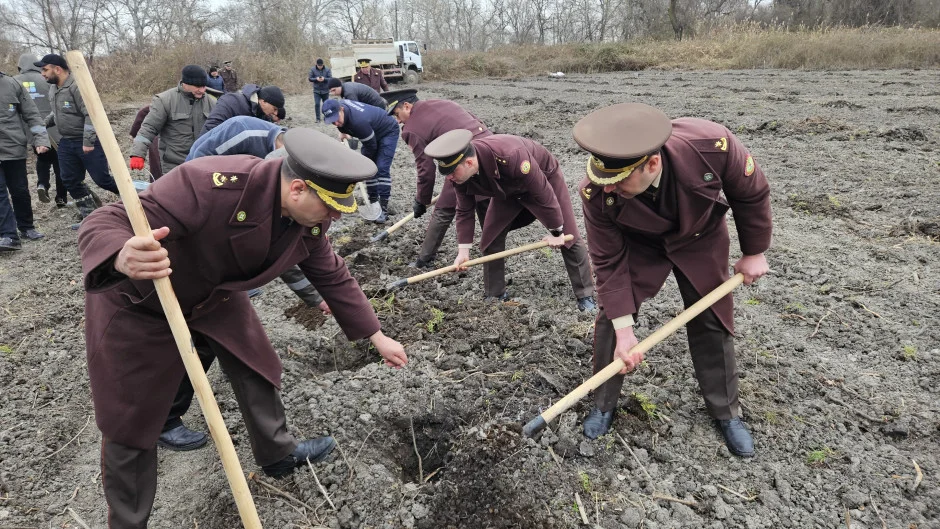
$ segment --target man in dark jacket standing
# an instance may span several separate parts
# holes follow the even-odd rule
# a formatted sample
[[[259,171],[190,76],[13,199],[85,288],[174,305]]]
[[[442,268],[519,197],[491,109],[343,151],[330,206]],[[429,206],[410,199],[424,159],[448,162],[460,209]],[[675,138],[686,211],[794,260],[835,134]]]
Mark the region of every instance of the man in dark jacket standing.
[[[211,66],[208,72],[207,85],[208,88],[220,92],[225,92],[224,84],[224,80],[219,74],[218,68],[215,66]]]
[[[417,191],[413,206],[414,218],[420,218],[426,211],[434,192],[437,169],[434,159],[427,155],[424,150],[427,145],[446,132],[457,129],[469,130],[475,139],[493,135],[482,122],[455,102],[436,99],[419,101],[416,89],[405,89],[381,93],[382,97],[388,102],[388,111],[402,126],[400,135],[413,151],[417,172]],[[456,214],[456,198],[453,183],[444,178],[439,198],[432,211],[425,236],[416,260],[412,265],[419,269],[430,267]]]
[[[377,92],[388,91],[388,85],[381,70],[380,69],[371,67],[371,59],[365,58],[358,59],[359,70],[353,77],[353,82],[364,84],[371,87]]]
[[[51,125],[47,130],[50,146],[45,152],[39,153],[36,143],[31,141],[33,149],[36,153],[37,195],[40,201],[44,203],[50,202],[51,172],[55,174],[55,203],[57,207],[65,207],[67,202],[67,190],[61,179],[56,146],[60,138],[57,127]],[[50,85],[42,76],[39,68],[34,65],[37,59],[33,54],[25,53],[20,56],[18,64],[19,74],[13,77],[24,86],[23,87],[33,100],[43,120],[51,113],[51,106],[49,100]]]
[[[285,99],[280,88],[276,86],[270,86],[260,87],[254,84],[246,84],[240,92],[227,93],[220,97],[212,112],[206,120],[199,135],[204,134],[213,128],[219,125],[227,119],[236,116],[251,116],[276,123],[283,118]]]
[[[594,289],[587,249],[577,227],[566,182],[556,159],[545,147],[529,139],[510,135],[493,135],[473,139],[473,132],[463,129],[455,129],[442,135],[425,147],[426,154],[436,160],[440,172],[454,184],[457,201],[457,232],[458,252],[454,264],[461,270],[467,270],[462,264],[468,260],[474,237],[474,210],[484,206],[476,200],[476,196],[492,196],[486,208],[479,247],[485,256],[503,251],[508,233],[538,220],[550,233],[542,239],[552,248],[560,249],[579,310],[595,310]],[[484,264],[484,297],[504,301],[510,297],[506,290],[505,259],[499,259]],[[565,234],[573,235],[572,241],[564,241]]]
[[[323,104],[323,114],[325,122],[336,126],[340,132],[355,138],[362,142],[362,154],[375,162],[378,169],[377,175],[366,183],[370,202],[379,201],[382,212],[374,222],[384,224],[388,218],[388,207],[391,191],[391,179],[390,170],[400,134],[397,122],[382,109],[357,102],[331,99]]]
[[[93,214],[80,228],[79,243],[86,293],[86,342],[89,377],[97,424],[102,433],[101,470],[111,529],[146,528],[157,486],[157,439],[185,371],[151,280],[171,276],[196,349],[210,349],[227,375],[243,417],[256,462],[268,476],[281,477],[310,462],[323,461],[337,444],[330,436],[298,442],[289,431],[280,392],[282,365],[244,291],[266,283],[296,263],[327,300],[338,323],[350,341],[368,338],[389,367],[404,367],[408,360],[402,345],[385,335],[372,307],[325,234],[330,224],[344,212],[355,212],[354,185],[376,172],[373,163],[321,133],[308,129],[293,129],[285,135],[286,158],[266,160],[241,155],[197,159],[162,177],[139,196],[153,231],[152,236],[134,237],[123,204],[112,204]]]
[[[594,265],[601,308],[596,320],[594,346],[594,369],[596,373],[618,358],[626,364],[622,372],[595,390],[595,406],[584,422],[584,434],[591,439],[607,433],[612,423],[625,374],[643,362],[644,354],[629,352],[638,342],[632,329],[641,303],[656,294],[672,271],[684,304],[687,308],[728,279],[730,241],[726,221],[727,210],[732,210],[743,256],[734,265],[735,272],[743,273],[747,285],[769,272],[764,254],[771,242],[772,227],[769,184],[747,149],[726,127],[703,119],[682,118],[671,121],[659,110],[644,104],[627,103],[599,109],[577,122],[573,133],[575,141],[591,154],[580,190],[591,257]],[[729,452],[742,457],[754,456],[753,440],[741,418],[733,337],[733,299],[730,293],[687,324],[688,341],[695,373],[707,410],[723,433]]]
[[[237,91],[239,86],[237,73],[232,66],[232,61],[223,61],[223,68],[220,72],[220,76],[223,80],[224,92],[228,93]]]
[[[332,77],[330,68],[325,66],[322,58],[318,58],[315,66],[311,68],[307,79],[313,84],[313,92],[315,100],[315,108],[316,122],[321,122],[321,105],[329,96],[329,88],[328,83]]]
[[[61,136],[58,147],[58,153],[62,179],[69,193],[73,197],[81,218],[85,217],[101,204],[99,199],[85,186],[84,181],[86,170],[98,186],[117,195],[119,191],[109,171],[107,160],[85,106],[78,86],[71,75],[66,61],[61,55],[49,54],[34,64],[41,69],[43,76],[51,86],[49,96],[52,112],[46,120],[46,126],[56,125]]]
[[[387,104],[378,92],[369,86],[363,84],[352,82],[343,82],[337,78],[331,78],[328,83],[329,91],[330,95],[343,99],[355,101],[385,109]]]
[[[188,65],[182,69],[180,82],[177,86],[154,96],[150,106],[150,112],[143,121],[132,147],[130,157],[130,168],[134,170],[142,170],[149,146],[156,136],[160,136],[161,167],[164,175],[184,161],[203,126],[216,104],[216,98],[206,94],[207,75],[204,69],[196,65]]]
[[[33,100],[22,84],[6,74],[0,73],[0,100],[8,107],[0,111],[0,252],[20,249],[21,245],[17,229],[25,237],[31,240],[39,240],[44,236],[34,228],[33,221],[33,214],[28,186],[26,163],[28,138],[27,131],[32,135],[38,152],[43,154],[49,147],[49,140],[41,117]]]

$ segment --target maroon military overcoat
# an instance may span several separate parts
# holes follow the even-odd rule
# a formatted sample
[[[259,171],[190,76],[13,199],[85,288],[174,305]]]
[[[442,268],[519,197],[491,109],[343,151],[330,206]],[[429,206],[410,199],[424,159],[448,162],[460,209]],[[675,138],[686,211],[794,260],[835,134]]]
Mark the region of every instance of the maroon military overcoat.
[[[349,339],[361,339],[381,329],[375,313],[342,259],[335,254],[325,234],[327,225],[308,228],[292,223],[277,241],[272,241],[275,212],[281,212],[277,184],[283,159],[264,160],[244,155],[203,157],[177,167],[152,185],[139,196],[152,228],[169,227],[169,236],[162,241],[171,261],[171,281],[190,329],[216,341],[275,386],[280,387],[281,363],[244,291],[266,284],[297,263],[328,304]],[[133,281],[113,270],[113,261],[127,239],[133,235],[122,203],[100,207],[82,223],[78,236],[86,291],[86,345],[89,374],[97,424],[105,437],[124,445],[145,449],[154,446],[185,370],[151,281]]]
[[[473,243],[474,229],[475,196],[492,197],[486,213],[479,246],[484,252],[497,236],[508,227],[514,229],[527,225],[537,218],[548,230],[564,226],[564,233],[573,235],[574,239],[565,244],[570,247],[581,238],[575,220],[568,188],[557,160],[541,145],[529,139],[511,135],[493,135],[471,140],[479,163],[479,173],[455,188],[457,199],[457,244]]]
[[[742,144],[726,127],[702,119],[682,118],[673,121],[672,135],[662,149],[663,169],[657,211],[639,198],[624,199],[584,179],[580,187],[590,256],[595,269],[597,292],[607,316],[611,319],[636,313],[641,303],[658,292],[673,267],[677,267],[689,279],[700,295],[705,295],[729,278],[729,236],[725,216],[730,206],[734,217],[741,250],[746,255],[761,254],[770,246],[772,227],[769,185],[762,171]],[[728,330],[733,333],[733,305],[730,293],[713,306],[713,310]]]
[[[493,135],[480,120],[456,103],[448,100],[431,99],[418,101],[413,104],[410,116],[401,131],[402,137],[411,149],[415,158],[417,173],[417,187],[416,200],[425,205],[429,205],[433,196],[437,167],[433,159],[424,153],[426,145],[443,134],[452,130],[463,129],[473,132],[475,139]],[[443,209],[454,209],[456,205],[456,198],[451,181],[445,180],[435,207]]]
[[[353,82],[360,83],[369,86],[378,92],[388,91],[388,85],[380,68],[372,67],[367,74],[361,70],[357,72],[353,78]]]

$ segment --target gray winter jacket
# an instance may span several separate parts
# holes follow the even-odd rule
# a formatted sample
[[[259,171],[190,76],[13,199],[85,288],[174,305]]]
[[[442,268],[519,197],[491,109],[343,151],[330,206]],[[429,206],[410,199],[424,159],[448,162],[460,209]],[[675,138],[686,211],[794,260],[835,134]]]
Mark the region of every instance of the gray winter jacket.
[[[180,85],[154,96],[151,103],[151,110],[143,122],[131,148],[131,155],[146,158],[149,147],[155,137],[160,135],[159,150],[164,174],[184,162],[191,148],[216,104],[216,98],[207,94],[198,100],[190,93],[184,91]]]
[[[49,95],[52,112],[46,120],[46,126],[56,125],[62,137],[68,139],[83,139],[83,147],[94,147],[97,137],[95,130],[84,103],[78,86],[74,81],[74,77],[70,74],[61,87],[51,84]]]
[[[45,119],[51,112],[51,107],[49,99],[49,94],[51,86],[42,76],[39,68],[33,64],[39,59],[30,53],[20,55],[18,66],[20,73],[14,77],[23,87],[33,100],[42,118]],[[55,146],[61,137],[56,126],[52,125],[47,128],[48,137]],[[32,132],[27,134],[32,144]]]
[[[386,109],[386,103],[376,90],[369,86],[364,84],[353,82],[342,82],[342,91],[341,98],[349,100],[356,101],[380,108]]]
[[[27,131],[31,132],[35,137],[36,145],[48,147],[49,141],[42,119],[31,97],[27,94],[22,85],[12,77],[0,72],[0,161],[26,159],[26,148],[28,140]]]

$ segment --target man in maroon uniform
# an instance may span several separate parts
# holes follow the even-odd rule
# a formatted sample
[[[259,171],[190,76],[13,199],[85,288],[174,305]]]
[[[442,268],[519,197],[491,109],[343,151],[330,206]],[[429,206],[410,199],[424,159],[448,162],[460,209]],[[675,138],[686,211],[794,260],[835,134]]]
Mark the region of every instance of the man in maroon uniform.
[[[414,218],[420,218],[427,210],[433,195],[437,170],[434,160],[425,153],[425,147],[436,138],[449,131],[459,129],[469,130],[475,139],[493,135],[482,122],[455,102],[436,99],[419,101],[416,89],[406,89],[381,93],[388,105],[388,112],[402,124],[401,135],[413,152],[417,171],[417,191],[413,206]],[[416,260],[412,265],[418,268],[430,268],[456,213],[456,197],[453,184],[445,178],[439,197],[432,211],[425,236]]]
[[[325,235],[331,221],[357,209],[352,193],[355,183],[375,174],[375,164],[323,134],[309,129],[293,129],[284,136],[288,157],[264,160],[244,155],[201,158],[176,167],[139,195],[151,226],[156,226],[152,237],[134,237],[123,203],[111,204],[88,216],[78,234],[86,293],[86,343],[89,375],[97,423],[102,433],[102,477],[111,529],[146,528],[156,489],[157,473],[156,442],[185,371],[151,279],[170,276],[197,349],[210,349],[230,381],[244,419],[255,460],[266,474],[277,477],[289,474],[297,465],[323,460],[337,444],[330,436],[299,442],[289,433],[280,396],[281,363],[244,291],[264,285],[295,263],[323,296],[349,339],[369,338],[389,366],[402,367],[408,362],[402,345],[383,334],[371,305]]]
[[[353,76],[352,82],[359,83],[369,86],[379,93],[388,90],[388,85],[381,70],[376,68],[371,68],[371,59],[361,57],[358,61],[359,71]]]
[[[595,310],[594,289],[586,246],[580,236],[575,220],[567,185],[557,160],[541,145],[529,139],[510,135],[494,135],[474,140],[472,131],[457,129],[444,134],[426,146],[425,153],[437,161],[438,169],[454,184],[457,200],[457,228],[458,254],[454,264],[463,271],[462,263],[468,260],[474,237],[474,209],[486,207],[482,229],[480,247],[485,256],[503,251],[509,231],[526,226],[538,219],[549,232],[543,239],[553,248],[560,248],[568,275],[580,310]],[[504,259],[484,263],[484,297],[507,300]],[[483,206],[475,200],[475,196],[490,196],[489,206]],[[565,241],[564,234],[574,235],[572,241]]]
[[[591,257],[595,269],[600,305],[595,328],[594,368],[597,373],[617,357],[626,363],[624,370],[595,391],[595,407],[584,422],[584,434],[592,439],[606,433],[612,423],[624,376],[644,359],[642,353],[628,353],[638,343],[632,329],[641,303],[657,294],[671,270],[676,279],[686,308],[728,279],[729,237],[725,216],[729,208],[733,212],[743,257],[734,264],[735,271],[743,273],[748,285],[769,271],[763,252],[770,246],[772,229],[769,187],[766,178],[743,144],[723,125],[699,119],[682,118],[671,121],[660,111],[645,104],[627,103],[596,110],[578,122],[573,131],[575,142],[592,154],[580,190]],[[688,339],[694,367],[709,414],[715,419],[731,452],[744,458],[754,454],[752,437],[741,419],[733,339],[733,297],[729,294],[687,324]]]

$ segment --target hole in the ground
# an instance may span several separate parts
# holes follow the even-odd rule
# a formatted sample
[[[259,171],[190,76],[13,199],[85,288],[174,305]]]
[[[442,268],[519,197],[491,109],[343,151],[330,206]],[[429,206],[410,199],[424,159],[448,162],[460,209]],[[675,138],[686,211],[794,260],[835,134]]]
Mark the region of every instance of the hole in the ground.
[[[437,417],[427,416],[410,418],[404,417],[395,421],[400,433],[399,437],[401,441],[399,445],[398,454],[402,470],[402,481],[420,484],[437,481],[446,470],[446,465],[450,458],[451,444],[451,433],[455,427],[455,421],[445,413]]]
[[[322,326],[327,317],[317,308],[309,307],[302,301],[284,311],[284,315],[289,318],[293,318],[297,323],[309,330],[315,330]]]

